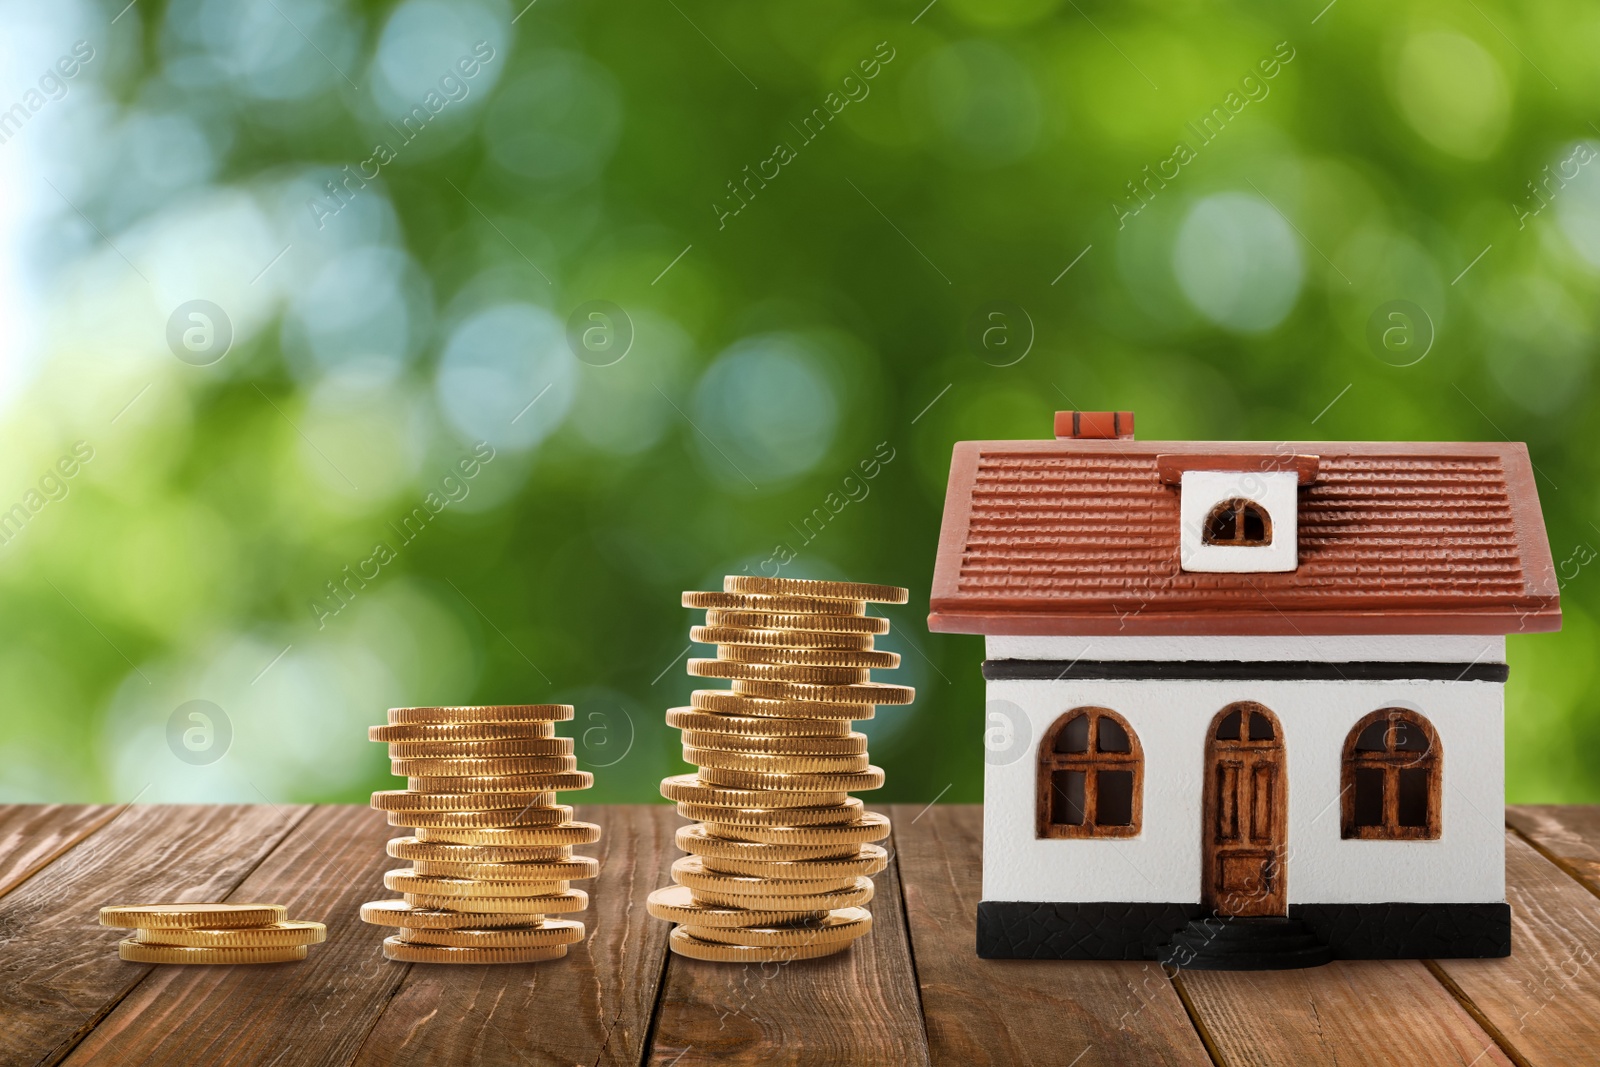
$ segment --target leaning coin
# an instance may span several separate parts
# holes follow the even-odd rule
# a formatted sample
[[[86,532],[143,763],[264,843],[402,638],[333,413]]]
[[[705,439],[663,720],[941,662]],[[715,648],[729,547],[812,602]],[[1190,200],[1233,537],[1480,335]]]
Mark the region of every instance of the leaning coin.
[[[785,860],[698,854],[706,872],[795,882],[836,882],[852,876],[871,876],[881,872],[887,866],[887,854],[883,848],[871,844],[858,846],[859,850],[853,857]]]
[[[518,948],[460,947],[412,944],[394,935],[384,939],[382,950],[385,957],[399,962],[454,964],[514,964],[547,961],[565,957],[567,944]]]
[[[420,832],[426,829],[451,830],[502,829],[531,829],[548,828],[568,823],[573,813],[572,806],[553,804],[554,794],[539,794],[553,799],[549,804],[487,810],[450,810],[419,812],[388,811],[389,825],[416,828]]]
[[[414,860],[412,869],[421,877],[457,878],[494,882],[537,882],[562,881],[593,878],[598,875],[598,861],[590,857],[574,856],[569,858],[537,861],[495,862],[461,862],[426,860]]]
[[[802,648],[867,650],[873,648],[873,635],[867,634],[748,628],[718,626],[693,626],[690,630],[691,641],[699,643],[735,646],[753,646],[792,649]]]
[[[552,791],[458,792],[408,790],[375,791],[371,796],[371,806],[379,810],[394,812],[454,811],[461,812],[506,809],[512,813],[518,810],[553,806],[556,794]],[[410,822],[399,825],[417,825]]]
[[[389,839],[385,849],[390,856],[401,860],[465,863],[499,863],[533,861],[564,860],[571,856],[571,845],[517,846],[445,843],[423,840],[415,836]]]
[[[387,900],[362,904],[360,911],[361,920],[370,924],[394,927],[439,930],[512,926],[520,927],[540,921],[538,917],[516,912],[463,911],[453,908],[424,908],[402,900]],[[583,910],[579,907],[553,910]]]
[[[724,907],[741,907],[772,911],[799,912],[824,911],[864,905],[872,899],[875,885],[870,878],[860,877],[854,886],[845,891],[814,893],[799,893],[791,895],[753,896],[716,890],[695,889],[693,893],[696,900]]]
[[[857,855],[859,846],[853,843],[808,845],[758,843],[728,839],[714,836],[702,824],[678,828],[675,837],[677,847],[688,853],[704,857],[718,857],[776,861],[831,859],[848,859]]]
[[[647,898],[647,912],[657,918],[678,923],[729,928],[778,924],[806,919],[820,919],[826,912],[800,913],[756,910],[715,906],[696,901],[691,890],[684,886],[674,885],[652,891]]]
[[[723,661],[762,664],[785,664],[829,668],[897,668],[900,664],[900,655],[891,652],[870,650],[850,650],[815,648],[771,647],[730,644],[718,644],[717,658]]]
[[[740,807],[824,807],[844,804],[849,794],[842,789],[784,791],[777,788],[727,788],[704,782],[694,774],[683,774],[662,779],[660,786],[661,795],[670,800],[726,805]]]
[[[890,621],[885,618],[864,615],[783,613],[763,611],[711,609],[706,612],[706,625],[758,629],[792,629],[816,632],[883,634],[890,631]]]
[[[730,752],[801,756],[840,756],[863,755],[867,752],[868,738],[864,733],[854,732],[836,737],[746,735],[697,730],[684,730],[681,743],[687,748],[709,749]]]
[[[411,893],[403,893],[403,902],[416,908],[434,910],[467,909],[481,918],[472,925],[489,925],[481,920],[482,914],[502,914],[522,916],[562,914],[586,910],[589,896],[583,890],[568,890],[564,892],[540,897],[482,897],[464,898]],[[523,917],[519,922],[528,921]]]
[[[675,927],[668,938],[671,952],[691,958],[706,961],[748,963],[785,962],[826,956],[847,948],[852,942],[848,940],[836,942],[823,942],[805,946],[759,947],[723,944],[701,940],[690,935],[684,927]]]
[[[512,740],[525,739],[546,739],[554,737],[554,724],[549,722],[510,722],[506,723],[420,724],[397,724],[368,726],[368,740],[380,742],[439,742]]]
[[[703,822],[750,827],[816,827],[854,824],[863,817],[863,805],[861,799],[848,797],[844,803],[823,806],[778,808],[739,804],[721,804],[678,801],[677,810],[683,817]]]
[[[728,662],[718,659],[690,658],[685,665],[689,676],[727,679],[810,684],[836,686],[865,683],[871,680],[871,670],[864,668],[832,668]]]
[[[535,846],[571,846],[597,842],[601,837],[601,829],[597,824],[582,822],[567,822],[559,825],[528,827],[501,827],[477,829],[418,827],[415,837],[422,842],[433,842],[457,845],[474,845],[514,847]]]
[[[691,709],[743,718],[808,720],[871,719],[875,716],[875,705],[869,704],[790,700],[777,700],[750,696],[723,689],[695,690],[691,695]],[[845,724],[839,732],[847,732],[849,727]]]
[[[691,935],[701,940],[727,944],[758,946],[829,944],[857,939],[870,931],[873,917],[865,908],[854,907],[829,911],[823,918],[795,923],[780,923],[732,929],[683,924]]]
[[[145,943],[132,939],[125,939],[119,942],[119,957],[126,961],[159,964],[206,964],[241,965],[288,962],[306,959],[307,951],[305,944],[273,947],[240,948],[226,947],[192,947]]]
[[[876,603],[905,604],[909,599],[908,588],[880,584],[742,575],[730,575],[724,578],[724,591],[732,593],[784,596],[804,596],[834,599],[862,600]]]
[[[388,744],[390,760],[429,759],[487,759],[535,756],[570,756],[574,754],[575,740],[569,737],[533,737],[479,741],[395,741]]]
[[[491,776],[524,775],[577,770],[575,756],[562,756],[534,756],[487,758],[447,758],[391,759],[391,772],[400,777],[421,776]]]
[[[142,943],[193,947],[268,948],[321,943],[326,940],[326,925],[316,922],[287,921],[270,925],[238,928],[200,929],[161,929],[141,928],[136,930],[134,940]]]
[[[746,823],[706,821],[702,823],[705,834],[722,839],[759,843],[817,846],[836,844],[859,844],[879,841],[889,837],[890,825],[888,818],[879,812],[862,813],[859,819],[833,825],[763,825]]]
[[[388,711],[389,724],[471,724],[517,722],[554,722],[574,719],[575,709],[572,705],[540,704],[536,705],[509,705],[414,707],[392,708]]]
[[[551,897],[569,889],[564,879],[496,881],[448,876],[423,875],[410,868],[400,868],[386,872],[383,878],[385,886],[394,891],[413,896],[429,896],[461,899],[467,902],[463,906],[470,908],[475,906],[473,898]]]
[[[818,684],[750,679],[734,679],[733,691],[741,695],[771,698],[847,703],[864,703],[884,705],[910,704],[915,699],[915,689],[910,687],[868,682],[845,684]]]
[[[408,789],[431,793],[522,793],[540,791],[587,789],[593,785],[592,773],[585,771],[568,771],[541,774],[464,776],[444,776],[408,777]]]
[[[680,707],[669,709],[664,717],[667,725],[678,728],[766,736],[798,736],[841,737],[851,732],[850,720],[857,717],[854,713],[861,705],[840,706],[850,712],[836,717],[808,716],[780,717],[748,716],[724,708]],[[696,691],[693,699],[704,700],[699,694],[707,691]],[[872,709],[867,707],[868,718]]]
[[[772,790],[872,790],[882,787],[885,773],[879,768],[869,766],[865,771],[850,773],[767,773],[702,767],[698,773],[699,780],[714,786],[755,791]]]
[[[827,756],[738,752],[712,748],[685,747],[681,750],[684,761],[702,767],[770,773],[803,774],[858,772],[866,770],[869,765],[869,754]]]
[[[807,880],[798,882],[780,881],[768,878],[723,874],[709,870],[700,856],[684,856],[674,861],[670,869],[671,877],[676,884],[688,887],[697,894],[711,892],[743,899],[759,899],[767,896],[780,897],[846,892],[856,886],[857,876],[849,875],[829,879]]]
[[[447,930],[416,928],[401,928],[398,938],[405,943],[455,947],[520,948],[575,943],[583,939],[585,927],[581,921],[552,919],[535,926],[475,929],[469,928]]]
[[[160,929],[214,929],[262,926],[284,922],[288,915],[283,905],[248,903],[183,903],[108,906],[99,910],[99,921],[102,926],[125,928]]]
[[[718,591],[714,592],[683,592],[681,605],[688,608],[749,610],[772,612],[812,613],[847,615],[863,615],[867,601],[809,597],[771,596],[756,594],[740,594]]]

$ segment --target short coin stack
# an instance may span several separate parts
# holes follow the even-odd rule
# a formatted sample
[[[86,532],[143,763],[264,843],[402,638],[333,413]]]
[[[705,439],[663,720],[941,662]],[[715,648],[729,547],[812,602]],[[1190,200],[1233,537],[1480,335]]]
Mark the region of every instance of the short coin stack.
[[[100,909],[99,920],[103,926],[135,930],[135,937],[119,941],[119,957],[126,961],[161,964],[247,964],[289,962],[307,958],[307,945],[324,942],[327,933],[323,923],[288,920],[282,904],[176,903],[113,906]]]
[[[430,963],[521,963],[557,959],[584,936],[583,922],[549,917],[582,911],[589,901],[586,892],[569,888],[569,880],[593,878],[599,871],[596,859],[572,855],[572,846],[598,841],[600,826],[572,821],[572,807],[556,804],[556,791],[591,787],[592,774],[577,770],[572,739],[554,735],[554,723],[574,718],[570,704],[391,708],[387,725],[369,727],[369,738],[389,744],[393,773],[408,778],[408,789],[373,793],[372,806],[387,813],[390,824],[415,828],[415,835],[389,840],[387,852],[413,865],[385,873],[384,883],[403,898],[365,904],[360,915],[367,923],[400,928],[383,942],[384,956],[398,961]]]
[[[664,779],[660,791],[697,825],[680,828],[676,843],[689,854],[672,864],[673,885],[649,895],[650,914],[677,923],[668,943],[680,955],[715,961],[784,961],[825,956],[846,948],[871,928],[872,879],[887,863],[888,820],[847,793],[882,786],[884,773],[869,764],[866,735],[851,730],[852,720],[871,719],[877,704],[910,704],[912,688],[871,683],[870,668],[899,666],[898,655],[873,649],[873,635],[888,632],[889,620],[865,615],[867,602],[906,603],[909,591],[900,587],[730,575],[722,592],[686,592],[684,606],[707,609],[706,625],[691,627],[691,640],[718,646],[716,659],[689,659],[689,675],[731,679],[732,689],[695,690],[690,707],[669,710],[667,724],[682,729],[683,757],[699,771]]]

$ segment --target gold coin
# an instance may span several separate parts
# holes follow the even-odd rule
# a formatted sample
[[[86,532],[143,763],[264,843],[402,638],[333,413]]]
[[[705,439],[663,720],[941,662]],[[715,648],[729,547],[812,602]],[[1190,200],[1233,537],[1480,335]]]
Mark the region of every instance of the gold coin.
[[[731,646],[849,650],[870,650],[873,646],[873,636],[869,634],[815,632],[811,631],[743,628],[719,626],[693,626],[690,630],[691,640],[698,643]]]
[[[878,789],[884,784],[884,773],[881,768],[870,766],[864,771],[851,773],[767,773],[707,767],[702,767],[697,773],[700,780],[708,785],[734,789],[761,791],[766,790],[781,790],[795,792],[803,790],[830,790],[853,791]]]
[[[284,922],[288,915],[283,905],[248,903],[183,903],[128,905],[103,907],[99,912],[99,924],[109,927],[151,929],[215,929],[264,926]]]
[[[569,890],[541,897],[479,897],[465,898],[413,893],[402,893],[404,903],[420,909],[435,910],[468,909],[477,921],[470,924],[475,926],[490,925],[482,921],[483,915],[502,914],[520,916],[518,922],[529,921],[524,917],[575,912],[584,910],[588,903],[588,894],[580,890]]]
[[[569,805],[547,805],[488,810],[452,810],[421,812],[404,812],[388,810],[389,825],[417,828],[420,837],[423,830],[541,829],[569,823],[574,809]]]
[[[136,929],[134,940],[140,943],[188,947],[268,948],[320,943],[326,940],[326,925],[316,922],[286,921],[270,925],[227,929]]]
[[[817,598],[861,600],[880,603],[904,604],[909,602],[909,589],[880,584],[743,575],[730,575],[724,578],[724,590],[729,593],[752,594],[775,596],[805,596]]]
[[[811,614],[759,611],[714,609],[707,611],[705,624],[709,626],[728,626],[751,629],[791,629],[815,632],[882,634],[890,631],[889,619],[873,616],[842,614]]]
[[[759,825],[711,821],[703,823],[704,832],[708,835],[727,840],[772,844],[817,846],[838,844],[847,845],[881,841],[890,835],[889,819],[879,812],[862,813],[858,820],[832,825]]]
[[[424,908],[402,900],[388,900],[363,904],[360,910],[360,918],[369,924],[394,927],[434,930],[469,929],[492,927],[524,927],[550,921],[518,911],[491,912],[457,910],[453,908]],[[576,908],[550,908],[551,911],[580,911],[587,902],[586,895],[583,904]]]
[[[834,686],[870,682],[871,670],[863,668],[829,668],[728,662],[716,659],[690,658],[687,662],[687,672],[690,676],[728,679],[803,683]]]
[[[910,687],[868,682],[856,684],[824,684],[792,683],[754,679],[738,679],[733,682],[733,692],[743,695],[776,699],[890,705],[910,704],[915,699],[915,690]]]
[[[780,897],[810,894],[820,894],[849,891],[855,885],[857,876],[849,875],[834,878],[797,881],[782,881],[761,877],[726,874],[710,870],[699,856],[684,856],[674,861],[670,869],[672,880],[679,885],[688,887],[697,894],[713,892],[729,897],[749,898]]]
[[[554,791],[535,791],[472,793],[406,790],[375,791],[371,796],[371,806],[379,810],[395,812],[455,811],[460,812],[497,811],[504,808],[512,815],[520,809],[549,808],[554,805],[555,795]],[[417,825],[411,822],[398,825]]]
[[[804,827],[854,824],[863,817],[863,802],[856,798],[847,798],[845,803],[822,806],[777,808],[745,805],[730,805],[679,801],[676,809],[682,817],[720,825],[787,827]]]
[[[724,891],[695,889],[693,893],[696,900],[721,907],[746,908],[785,912],[803,912],[826,911],[863,905],[871,901],[874,893],[874,884],[870,878],[860,876],[849,890],[835,892],[811,892],[782,896],[773,895],[753,896]],[[815,883],[801,883],[809,886]]]
[[[721,907],[696,901],[691,890],[684,886],[674,885],[655,890],[647,897],[647,912],[657,918],[678,923],[687,923],[704,927],[730,928],[771,925],[806,919],[821,919],[827,912],[796,913]]]
[[[861,615],[865,613],[866,600],[829,599],[812,597],[774,596],[720,592],[683,592],[682,605],[686,608],[747,610],[786,613],[815,613],[845,615]]]
[[[423,875],[410,868],[399,868],[384,873],[384,883],[387,888],[411,896],[426,896],[465,900],[465,907],[476,907],[472,898],[549,897],[568,891],[569,887],[566,881],[554,877],[541,881],[497,881],[449,876]]]
[[[693,707],[680,707],[667,710],[665,720],[667,725],[679,728],[761,736],[797,736],[842,737],[851,732],[849,719],[845,718],[772,718],[750,717]]]
[[[183,946],[145,943],[132,939],[125,939],[119,942],[119,957],[125,961],[159,964],[183,964],[244,965],[298,961],[306,958],[307,948],[304,944],[272,947],[256,947],[248,948]]]
[[[398,939],[408,944],[422,944],[451,947],[512,948],[538,947],[555,944],[569,944],[582,941],[586,928],[581,921],[552,919],[533,926],[478,929],[466,928],[449,930],[435,929],[401,928]]]
[[[844,908],[828,912],[820,919],[791,923],[777,923],[739,928],[718,928],[686,923],[682,927],[699,940],[733,945],[772,946],[848,943],[870,932],[872,921],[870,912],[863,908]]]
[[[392,774],[403,777],[453,776],[457,777],[523,775],[577,770],[575,756],[525,756],[482,759],[478,758],[449,758],[391,759]]]
[[[838,737],[744,735],[705,730],[685,730],[682,734],[682,743],[686,748],[711,749],[720,751],[795,756],[839,756],[864,755],[867,751],[868,736],[857,731]]]
[[[796,960],[817,958],[833,954],[848,947],[852,941],[824,942],[804,946],[762,947],[722,944],[700,940],[689,934],[684,927],[675,927],[669,937],[669,948],[676,954],[703,961],[745,963],[788,962]]]
[[[550,723],[574,719],[575,709],[570,705],[548,704],[528,705],[452,706],[390,708],[387,721],[391,724],[474,724],[515,722],[519,723],[530,722]]]
[[[444,843],[422,840],[417,837],[401,837],[388,840],[386,850],[389,855],[400,860],[465,863],[501,863],[568,859],[571,855],[571,845],[530,846],[514,847],[489,845]]]
[[[702,767],[754,771],[766,773],[832,773],[865,771],[869,765],[869,754],[834,756],[810,756],[786,754],[745,753],[714,749],[704,749],[685,746],[682,751],[684,761]]]
[[[691,695],[691,708],[740,718],[814,720],[868,720],[875,716],[875,706],[870,704],[832,703],[817,701],[777,700],[750,696],[724,689],[694,690]],[[849,730],[848,725],[835,724],[833,735],[840,736]]]
[[[586,789],[593,785],[592,773],[584,771],[565,771],[540,774],[464,776],[412,776],[407,779],[408,789],[431,793],[525,793],[563,790]],[[470,808],[476,805],[462,805]]]
[[[851,650],[816,648],[791,648],[728,644],[718,644],[717,658],[721,661],[773,665],[796,665],[827,668],[897,668],[900,664],[900,655],[891,652],[868,650]]]
[[[660,786],[661,794],[669,800],[716,804],[738,807],[825,807],[843,804],[849,798],[844,790],[811,790],[785,791],[777,789],[736,789],[720,787],[700,780],[695,774],[682,774],[662,779]]]
[[[846,859],[857,855],[859,846],[853,843],[813,844],[801,845],[756,843],[715,837],[701,825],[679,828],[675,835],[676,846],[686,852],[703,857],[787,861],[825,859]]]
[[[500,862],[461,862],[426,860],[414,860],[412,868],[418,877],[429,878],[433,877],[484,880],[492,883],[509,882],[562,881],[597,877],[598,861],[588,857],[575,856],[570,858],[538,861]]]
[[[500,740],[544,739],[554,738],[554,724],[547,722],[507,722],[499,723],[423,724],[397,724],[368,726],[369,740],[380,742],[476,742]]]
[[[456,845],[476,845],[500,847],[547,846],[568,846],[592,843],[601,839],[601,828],[597,824],[582,822],[568,822],[555,826],[469,829],[418,827],[415,837],[418,841]]]
[[[385,957],[398,962],[452,964],[515,964],[548,961],[564,957],[567,951],[566,944],[520,948],[498,947],[460,947],[412,944],[394,935],[384,939],[382,951]]]
[[[887,852],[878,845],[858,845],[859,852],[852,858],[787,860],[748,859],[739,857],[699,855],[705,871],[721,874],[779,880],[792,883],[809,882],[835,882],[851,876],[871,876],[881,872],[887,865]],[[764,846],[774,848],[791,848],[795,846]]]
[[[425,759],[475,759],[508,758],[531,756],[573,756],[575,744],[573,738],[552,736],[479,741],[424,741],[390,742],[388,746],[391,760]]]

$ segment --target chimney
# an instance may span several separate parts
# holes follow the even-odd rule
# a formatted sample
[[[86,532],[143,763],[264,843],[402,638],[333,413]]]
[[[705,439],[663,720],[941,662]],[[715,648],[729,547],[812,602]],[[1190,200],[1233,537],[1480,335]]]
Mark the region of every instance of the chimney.
[[[1070,439],[1084,440],[1091,439],[1119,439],[1130,440],[1134,438],[1134,414],[1130,411],[1109,412],[1103,411],[1057,411],[1054,418],[1054,433],[1057,440]]]

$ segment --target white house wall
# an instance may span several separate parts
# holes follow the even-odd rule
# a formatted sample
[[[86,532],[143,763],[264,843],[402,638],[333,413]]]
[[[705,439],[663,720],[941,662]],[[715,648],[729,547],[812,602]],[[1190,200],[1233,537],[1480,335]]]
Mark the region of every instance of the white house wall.
[[[1464,902],[1504,901],[1503,808],[1503,685],[1494,682],[1352,681],[993,680],[987,683],[988,701],[1007,701],[1023,710],[1027,734],[1011,761],[991,750],[985,778],[984,900],[1198,902],[1201,884],[1201,824],[1206,731],[1218,710],[1238,700],[1260,701],[1277,715],[1282,727],[1287,771],[1288,822],[1286,874],[1289,903]],[[1086,704],[1106,707],[1122,715],[1137,734],[1144,753],[1142,828],[1130,839],[1039,840],[1035,835],[1038,741],[1060,713]],[[1367,713],[1390,705],[1414,709],[1427,717],[1437,731],[1442,755],[1442,836],[1434,841],[1341,840],[1340,777],[1344,741],[1353,725]]]

